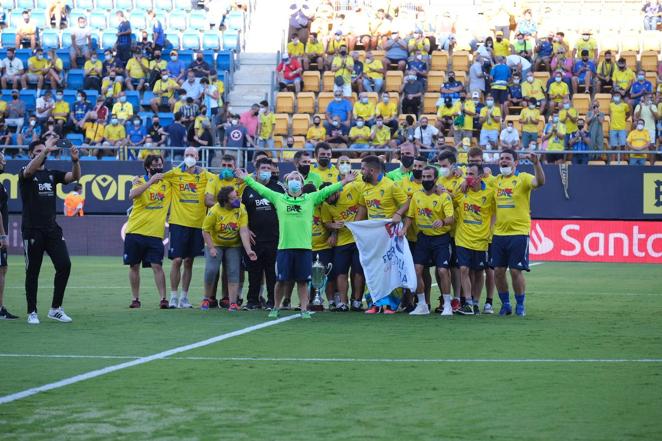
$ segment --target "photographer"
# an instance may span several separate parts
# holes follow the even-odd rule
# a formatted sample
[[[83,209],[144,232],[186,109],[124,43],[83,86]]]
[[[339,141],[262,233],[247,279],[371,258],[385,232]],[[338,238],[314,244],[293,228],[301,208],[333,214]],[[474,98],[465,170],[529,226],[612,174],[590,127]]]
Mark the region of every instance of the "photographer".
[[[51,308],[48,313],[49,318],[66,323],[73,321],[62,308],[64,294],[70,273],[71,265],[66,244],[62,236],[62,230],[56,222],[56,188],[58,184],[67,184],[79,180],[81,176],[78,148],[70,147],[72,171],[48,170],[45,165],[48,154],[59,152],[55,138],[50,138],[44,143],[37,141],[30,144],[28,149],[31,160],[19,173],[19,187],[22,203],[22,235],[25,249],[26,263],[26,277],[25,282],[28,316],[28,324],[40,324],[37,312],[37,296],[39,276],[44,253],[48,253],[55,267],[54,290]]]

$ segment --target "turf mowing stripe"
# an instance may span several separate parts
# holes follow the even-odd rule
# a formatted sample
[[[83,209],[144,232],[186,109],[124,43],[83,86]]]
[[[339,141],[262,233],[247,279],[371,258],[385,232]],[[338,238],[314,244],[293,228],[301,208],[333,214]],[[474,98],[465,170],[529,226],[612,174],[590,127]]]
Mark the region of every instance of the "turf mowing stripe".
[[[281,357],[216,357],[194,356],[187,356],[183,357],[167,357],[167,360],[190,361],[209,361],[234,362],[238,361],[257,362],[295,362],[314,363],[318,362],[337,363],[462,363],[662,363],[662,358],[622,359],[588,358],[584,359],[525,359],[521,358],[515,359],[494,359],[484,358],[462,359],[424,359],[406,358],[402,359],[392,358],[303,358]],[[0,354],[0,358],[4,357],[21,358],[43,358],[66,359],[121,359],[140,360],[147,357],[106,355],[91,355],[29,354]]]
[[[0,397],[0,405],[8,403],[32,396],[40,393],[59,388],[128,368],[148,363],[152,361],[166,358],[176,354],[203,347],[238,336],[269,327],[300,317],[300,313],[275,320],[262,323],[220,335],[198,342],[164,351],[150,356],[138,358],[130,361],[81,374],[65,379],[34,388],[29,389],[16,393]]]

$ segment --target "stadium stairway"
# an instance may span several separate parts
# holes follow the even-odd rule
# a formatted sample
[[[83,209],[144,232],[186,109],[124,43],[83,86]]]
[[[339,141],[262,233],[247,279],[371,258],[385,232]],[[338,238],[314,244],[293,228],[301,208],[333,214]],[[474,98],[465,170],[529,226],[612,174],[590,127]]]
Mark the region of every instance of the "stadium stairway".
[[[269,98],[272,89],[271,78],[277,64],[277,54],[280,49],[285,25],[288,23],[287,2],[267,0],[258,0],[251,24],[251,29],[245,36],[245,49],[240,55],[239,69],[235,72],[233,88],[229,96],[229,102],[230,110],[235,113],[241,113],[248,109],[253,104]]]

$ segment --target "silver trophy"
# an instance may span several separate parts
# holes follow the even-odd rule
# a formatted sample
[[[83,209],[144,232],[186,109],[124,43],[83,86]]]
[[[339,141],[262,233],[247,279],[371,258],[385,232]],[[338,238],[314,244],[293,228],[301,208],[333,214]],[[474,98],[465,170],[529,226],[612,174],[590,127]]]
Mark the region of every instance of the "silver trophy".
[[[321,262],[318,254],[315,261],[312,266],[311,285],[314,295],[313,295],[310,309],[314,311],[324,311],[323,300],[321,294],[324,290],[327,282],[327,277],[332,269],[332,263],[329,263],[326,268]]]

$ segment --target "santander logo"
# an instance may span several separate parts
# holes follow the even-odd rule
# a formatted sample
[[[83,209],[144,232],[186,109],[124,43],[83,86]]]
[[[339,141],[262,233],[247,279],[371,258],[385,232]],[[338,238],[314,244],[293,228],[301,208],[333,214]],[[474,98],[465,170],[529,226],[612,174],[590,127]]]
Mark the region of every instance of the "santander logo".
[[[637,263],[662,263],[662,230],[659,222],[647,221],[609,221],[539,220],[532,222],[529,250],[533,259],[537,258],[541,260],[558,261],[626,262]]]

